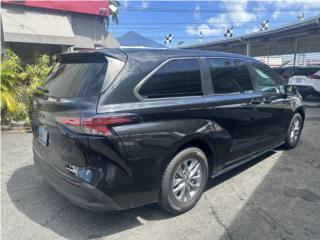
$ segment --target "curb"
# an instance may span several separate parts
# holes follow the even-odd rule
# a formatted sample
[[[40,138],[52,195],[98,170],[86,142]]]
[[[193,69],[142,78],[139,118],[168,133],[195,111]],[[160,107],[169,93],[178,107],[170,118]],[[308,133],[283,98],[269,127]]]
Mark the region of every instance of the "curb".
[[[23,133],[21,132],[26,133],[31,133],[32,131],[30,127],[15,127],[1,126],[1,131],[4,132],[16,132]]]

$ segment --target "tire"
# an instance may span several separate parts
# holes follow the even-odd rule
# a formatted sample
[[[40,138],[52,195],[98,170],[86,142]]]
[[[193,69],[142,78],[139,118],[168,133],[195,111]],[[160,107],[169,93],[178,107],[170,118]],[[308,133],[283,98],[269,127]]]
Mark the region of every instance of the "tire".
[[[171,160],[166,168],[162,179],[159,200],[159,205],[168,212],[175,214],[181,214],[193,208],[200,198],[206,186],[208,178],[208,162],[205,153],[200,149],[196,147],[189,147],[181,151]]]
[[[295,148],[298,143],[300,136],[303,124],[303,121],[301,116],[299,113],[295,113],[289,125],[285,142],[284,146],[289,149]],[[299,129],[297,130],[297,120],[299,124]],[[293,133],[295,137],[293,139]],[[294,129],[295,127],[296,129]]]

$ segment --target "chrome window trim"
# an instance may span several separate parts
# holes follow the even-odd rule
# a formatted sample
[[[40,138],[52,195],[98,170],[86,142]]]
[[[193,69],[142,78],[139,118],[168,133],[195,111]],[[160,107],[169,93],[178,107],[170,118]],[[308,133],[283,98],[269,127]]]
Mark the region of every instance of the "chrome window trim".
[[[158,66],[155,68],[142,79],[135,87],[133,91],[135,96],[139,99],[139,100],[144,101],[163,100],[187,98],[194,97],[202,97],[204,96],[194,95],[177,97],[166,97],[160,98],[162,97],[154,98],[145,98],[140,95],[139,92],[140,89],[146,81],[150,78],[163,66],[169,62],[175,60],[191,59],[195,59],[199,60],[201,58],[197,56],[193,56],[191,57],[175,57],[169,58],[164,61]],[[201,76],[201,66],[199,61],[199,70]],[[201,82],[201,88],[202,86],[202,78],[200,78]]]

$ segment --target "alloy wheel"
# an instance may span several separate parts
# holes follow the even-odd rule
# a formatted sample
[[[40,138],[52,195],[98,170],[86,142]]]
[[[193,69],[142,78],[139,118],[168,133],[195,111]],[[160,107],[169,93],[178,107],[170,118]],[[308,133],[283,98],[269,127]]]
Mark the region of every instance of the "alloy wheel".
[[[184,203],[185,203],[191,200],[198,192],[200,188],[202,181],[202,167],[199,161],[195,159],[187,159],[180,164],[176,170],[172,181],[172,188],[173,194],[177,201]]]
[[[295,118],[291,126],[290,132],[290,136],[289,138],[291,143],[295,143],[298,139],[300,132],[301,127],[301,123],[299,119],[297,118]]]

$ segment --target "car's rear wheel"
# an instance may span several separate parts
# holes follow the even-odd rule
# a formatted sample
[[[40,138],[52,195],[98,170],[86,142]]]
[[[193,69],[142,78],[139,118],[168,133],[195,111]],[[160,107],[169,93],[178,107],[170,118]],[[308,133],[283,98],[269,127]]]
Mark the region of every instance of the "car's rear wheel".
[[[288,148],[295,148],[299,140],[302,128],[303,122],[301,115],[299,113],[295,113],[291,121],[288,129],[287,134],[285,145]]]
[[[194,147],[189,147],[179,152],[170,162],[166,168],[162,179],[159,203],[165,210],[175,214],[179,214],[190,210],[199,200],[206,186],[208,177],[208,162],[205,153],[201,149]]]

